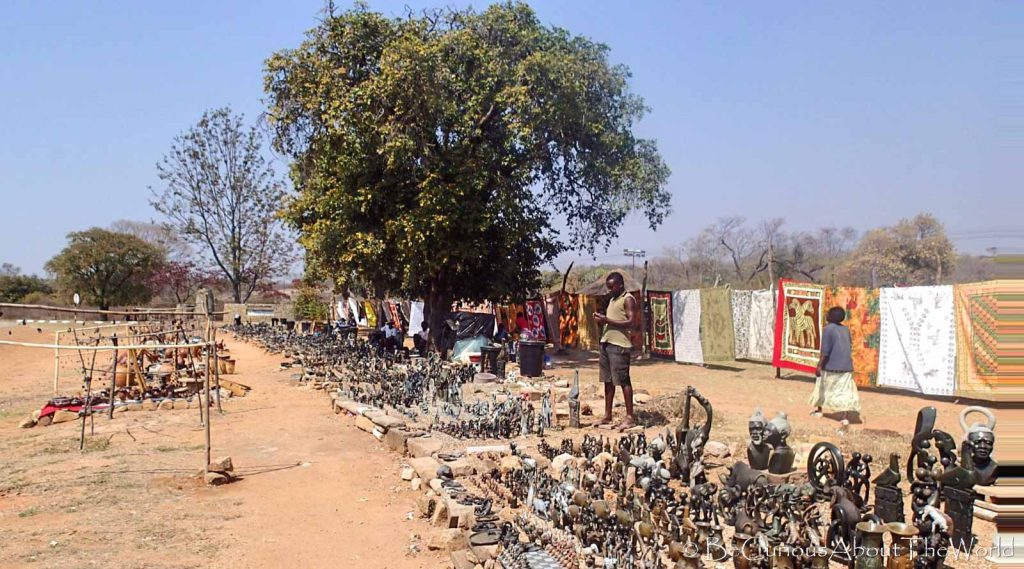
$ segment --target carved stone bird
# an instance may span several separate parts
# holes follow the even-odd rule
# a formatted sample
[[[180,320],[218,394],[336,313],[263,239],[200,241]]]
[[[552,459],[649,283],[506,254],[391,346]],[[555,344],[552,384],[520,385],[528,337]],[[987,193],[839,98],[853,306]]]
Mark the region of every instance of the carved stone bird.
[[[900,456],[896,453],[890,453],[890,462],[888,468],[882,471],[873,481],[874,485],[879,486],[895,486],[899,484],[901,480],[900,467]]]

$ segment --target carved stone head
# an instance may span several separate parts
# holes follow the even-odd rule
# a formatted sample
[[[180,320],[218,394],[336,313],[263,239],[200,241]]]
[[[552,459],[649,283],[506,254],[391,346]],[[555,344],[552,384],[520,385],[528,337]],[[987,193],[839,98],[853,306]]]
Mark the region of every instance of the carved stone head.
[[[758,407],[748,421],[748,430],[751,444],[757,447],[762,447],[765,443],[765,429],[767,421],[761,409]]]

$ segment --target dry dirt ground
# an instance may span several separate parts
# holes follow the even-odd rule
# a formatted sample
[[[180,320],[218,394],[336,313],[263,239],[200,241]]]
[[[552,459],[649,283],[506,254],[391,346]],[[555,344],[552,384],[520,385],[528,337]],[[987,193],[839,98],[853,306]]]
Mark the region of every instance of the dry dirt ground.
[[[254,346],[229,339],[227,343],[238,362],[236,380],[254,387],[247,397],[224,401],[224,415],[213,414],[213,456],[230,455],[243,479],[226,487],[206,488],[193,476],[203,465],[203,432],[196,409],[117,414],[113,421],[98,416],[85,452],[78,451],[78,422],[19,430],[16,424],[46,400],[52,392],[53,351],[0,347],[0,567],[278,567],[286,565],[309,567],[422,568],[448,566],[447,557],[427,550],[425,543],[435,529],[410,516],[417,494],[398,478],[403,461],[342,416],[332,414],[323,393],[294,386],[289,371],[279,371],[280,358],[264,354]],[[809,417],[806,401],[812,386],[808,378],[775,379],[772,367],[742,362],[723,369],[644,361],[634,365],[634,385],[652,395],[652,403],[637,407],[642,419],[656,430],[675,414],[673,396],[687,385],[695,385],[715,407],[712,437],[743,453],[747,417],[759,405],[769,417],[779,410],[788,411],[795,430],[790,443],[800,451],[820,440],[832,440],[848,454],[854,450],[873,454],[880,469],[891,451],[906,456],[917,409],[930,404],[939,410],[939,427],[959,437],[958,414],[962,404],[862,390],[863,423],[840,435],[835,419]],[[550,375],[569,379],[578,367],[585,393],[597,393],[597,365],[592,353],[560,357]],[[56,327],[0,326],[0,339],[49,342]],[[992,526],[978,520],[974,526],[983,547],[991,544]],[[950,564],[961,567],[987,567],[988,563],[977,558]],[[552,434],[555,447],[562,436],[582,436],[580,431]]]

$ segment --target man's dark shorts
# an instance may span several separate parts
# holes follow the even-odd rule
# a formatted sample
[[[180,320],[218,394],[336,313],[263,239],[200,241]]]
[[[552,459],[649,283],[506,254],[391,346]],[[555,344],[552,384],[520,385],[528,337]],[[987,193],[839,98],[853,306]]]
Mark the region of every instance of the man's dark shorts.
[[[600,381],[603,383],[611,383],[616,386],[631,386],[630,373],[630,367],[631,349],[622,347],[608,343],[600,343]]]

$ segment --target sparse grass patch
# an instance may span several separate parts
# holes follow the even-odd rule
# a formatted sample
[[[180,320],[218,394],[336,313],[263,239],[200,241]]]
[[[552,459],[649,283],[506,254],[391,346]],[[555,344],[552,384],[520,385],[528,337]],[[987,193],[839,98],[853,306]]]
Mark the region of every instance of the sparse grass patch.
[[[38,507],[31,507],[18,513],[18,518],[26,518],[34,516],[42,512]]]

